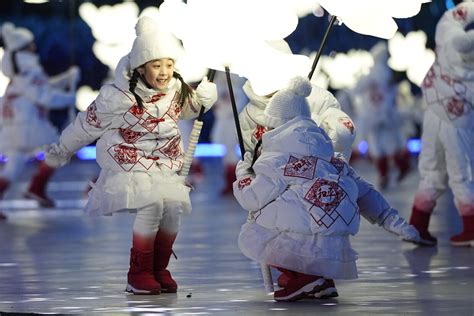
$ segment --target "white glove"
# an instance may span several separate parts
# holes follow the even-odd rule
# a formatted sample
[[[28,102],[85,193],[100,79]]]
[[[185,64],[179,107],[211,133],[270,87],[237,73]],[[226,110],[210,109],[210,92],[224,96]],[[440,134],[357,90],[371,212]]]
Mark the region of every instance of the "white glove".
[[[247,151],[244,155],[244,159],[239,161],[236,166],[236,177],[239,178],[253,173],[250,168],[251,168],[252,160],[253,158],[251,153]]]
[[[206,109],[210,109],[214,104],[217,100],[218,96],[216,84],[213,83],[209,81],[208,80],[206,75],[196,89],[196,93],[202,104]]]
[[[413,226],[408,224],[405,219],[399,216],[398,212],[395,209],[384,221],[382,225],[384,229],[399,236],[404,240],[416,242],[420,242],[420,237],[419,233]]]
[[[53,144],[44,146],[45,156],[45,163],[49,166],[55,168],[61,167],[67,164],[70,160],[73,154],[62,145],[61,143],[57,144],[53,143]]]

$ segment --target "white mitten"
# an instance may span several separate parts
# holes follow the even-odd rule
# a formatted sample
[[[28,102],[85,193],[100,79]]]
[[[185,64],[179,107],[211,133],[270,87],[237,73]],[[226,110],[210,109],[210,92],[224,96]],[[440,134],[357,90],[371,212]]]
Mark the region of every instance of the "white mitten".
[[[216,84],[212,82],[208,81],[207,77],[206,75],[196,89],[196,93],[198,97],[202,103],[203,106],[207,109],[211,108],[217,100],[218,96]]]
[[[408,224],[404,218],[400,217],[397,211],[393,209],[393,211],[384,221],[382,225],[384,229],[399,236],[405,240],[417,242],[421,239],[418,231],[411,225]]]
[[[55,168],[61,167],[67,164],[70,160],[73,154],[66,148],[61,143],[57,144],[53,143],[53,144],[44,146],[45,156],[45,161],[48,166]]]
[[[246,175],[252,174],[251,168],[252,160],[252,155],[250,152],[246,152],[244,155],[244,159],[239,161],[236,166],[236,177],[238,178],[242,177]]]

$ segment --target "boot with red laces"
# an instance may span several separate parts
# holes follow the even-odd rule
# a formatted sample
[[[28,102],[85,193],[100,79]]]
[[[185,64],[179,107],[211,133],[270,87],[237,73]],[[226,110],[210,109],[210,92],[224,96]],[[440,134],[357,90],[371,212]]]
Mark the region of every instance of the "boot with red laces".
[[[429,222],[431,215],[431,213],[421,211],[414,206],[413,206],[409,224],[414,226],[420,234],[420,240],[417,244],[424,246],[435,246],[437,243],[437,239],[429,233],[428,228]]]
[[[471,216],[462,216],[463,224],[463,230],[461,234],[454,236],[450,239],[451,244],[454,246],[466,247],[469,246],[474,247],[474,215],[469,215]]]
[[[25,198],[32,199],[37,201],[41,207],[50,208],[54,207],[55,205],[54,201],[46,195],[46,187],[49,181],[55,170],[56,169],[51,167],[42,161],[39,165],[37,173],[33,177],[27,192],[23,193]]]
[[[172,248],[177,235],[176,233],[172,233],[160,230],[156,235],[154,247],[154,258],[153,269],[155,280],[160,283],[161,287],[161,291],[164,293],[176,293],[178,286],[176,282],[172,277],[170,271],[166,269],[168,266],[170,258],[173,253]]]
[[[149,251],[138,251],[137,249],[131,248],[130,263],[130,267],[128,273],[128,283],[126,289],[127,292],[132,293],[138,295],[155,295],[161,293],[161,287],[159,283],[155,280],[153,273],[153,252]]]

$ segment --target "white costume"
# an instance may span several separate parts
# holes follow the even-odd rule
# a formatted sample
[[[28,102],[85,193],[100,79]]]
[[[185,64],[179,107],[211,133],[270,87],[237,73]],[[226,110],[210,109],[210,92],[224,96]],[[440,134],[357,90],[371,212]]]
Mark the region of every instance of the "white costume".
[[[425,77],[422,88],[427,107],[424,115],[421,152],[418,165],[421,178],[413,206],[412,221],[420,230],[425,232],[432,243],[437,241],[427,231],[429,215],[433,211],[437,199],[449,186],[452,190],[455,202],[464,223],[464,233],[450,239],[453,245],[465,245],[471,241],[474,245],[474,124],[474,30],[464,30],[468,25],[474,23],[474,2],[464,2],[444,14],[438,23],[435,36],[437,56],[435,62]],[[424,215],[424,222],[417,217]]]
[[[144,101],[147,108],[140,110],[129,90],[130,70],[130,55],[121,58],[116,70],[114,83],[103,86],[96,100],[88,107],[87,111],[79,113],[75,121],[62,132],[60,143],[70,152],[74,152],[97,139],[97,161],[102,170],[89,195],[86,211],[92,214],[107,214],[126,209],[137,209],[155,202],[162,206],[164,200],[180,202],[185,210],[190,211],[189,191],[183,180],[178,174],[183,162],[184,151],[180,133],[176,123],[180,119],[187,119],[196,117],[201,106],[200,100],[195,96],[192,102],[181,108],[178,101],[181,83],[173,77],[166,91],[158,91],[148,88],[140,82],[137,93]]]
[[[288,89],[281,90],[274,95],[263,113],[263,124],[273,129],[262,135],[262,153],[251,168],[251,153],[246,153],[244,160],[239,162],[237,169],[237,180],[234,184],[234,195],[242,207],[249,211],[249,222],[243,225],[239,238],[239,247],[245,255],[261,263],[272,265],[306,274],[322,276],[326,278],[338,278],[349,279],[357,277],[356,261],[357,255],[350,245],[349,236],[357,233],[360,219],[358,203],[363,208],[368,210],[366,215],[369,221],[379,223],[388,230],[408,238],[417,238],[417,232],[398,216],[398,212],[390,207],[383,197],[369,184],[359,177],[355,173],[343,159],[335,157],[331,138],[312,120],[306,97],[311,89],[310,82],[298,76],[292,80]]]
[[[408,172],[409,166],[408,157],[403,154],[406,144],[402,128],[404,123],[401,115],[397,108],[396,100],[398,92],[398,85],[393,81],[391,69],[387,66],[388,52],[386,43],[381,42],[370,49],[374,59],[374,65],[368,74],[360,80],[352,91],[358,111],[358,122],[360,122],[360,133],[367,137],[368,148],[369,154],[376,162],[380,177],[380,184],[383,189],[388,185],[389,177],[389,160],[392,156],[400,171],[399,181]]]
[[[0,196],[7,189],[11,182],[16,181],[26,162],[45,145],[58,140],[59,135],[57,130],[50,122],[48,116],[48,110],[75,106],[75,91],[67,92],[67,90],[76,85],[79,78],[79,71],[77,67],[72,67],[63,74],[49,78],[40,64],[38,56],[32,47],[34,40],[33,34],[29,30],[22,28],[16,28],[12,23],[5,23],[2,27],[2,36],[6,45],[5,53],[2,59],[2,71],[10,80],[4,95],[0,102],[0,152],[8,157],[9,161],[1,173],[0,180]],[[33,177],[29,188],[24,196],[38,200],[41,206],[48,207],[54,206],[54,202],[45,195],[46,185],[54,170],[40,163],[38,173]]]

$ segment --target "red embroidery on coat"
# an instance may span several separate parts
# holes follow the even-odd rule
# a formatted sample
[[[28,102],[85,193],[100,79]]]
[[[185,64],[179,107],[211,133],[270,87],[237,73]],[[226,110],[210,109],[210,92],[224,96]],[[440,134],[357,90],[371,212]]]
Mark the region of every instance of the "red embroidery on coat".
[[[257,125],[254,131],[253,135],[257,141],[261,140],[261,139],[263,135],[267,130],[267,128],[263,126],[259,125]]]
[[[313,156],[306,156],[299,159],[295,157],[290,155],[289,160],[284,170],[284,176],[303,178],[308,179],[313,179],[316,167],[317,158]]]
[[[339,158],[335,157],[331,157],[330,163],[335,167],[339,174],[342,170],[343,170],[345,165],[345,161]]]
[[[134,103],[132,107],[129,110],[130,113],[139,118],[140,117],[144,114],[145,110],[139,108],[137,103]]]
[[[143,132],[133,131],[130,126],[129,128],[120,128],[119,131],[120,134],[125,141],[125,142],[130,143],[134,143],[140,138],[147,133]]]
[[[434,82],[434,78],[436,77],[436,74],[433,68],[430,68],[428,72],[423,81],[422,86],[425,88],[430,88],[432,87]]]
[[[252,178],[251,177],[247,177],[245,178],[244,178],[240,180],[239,179],[238,185],[238,189],[241,190],[245,187],[249,186],[251,184],[252,180]]]
[[[320,208],[325,212],[332,212],[340,203],[345,196],[344,192],[339,186],[337,182],[326,180],[327,179],[318,178],[314,183],[309,190],[305,195],[305,200]]]
[[[462,22],[466,22],[467,18],[468,12],[467,8],[463,6],[458,7],[454,12],[453,10],[453,15],[454,19]]]
[[[182,107],[180,103],[179,102],[180,95],[177,91],[174,96],[166,113],[169,116],[176,122],[179,118],[182,111]]]
[[[160,100],[163,97],[167,95],[164,93],[158,93],[158,94],[151,96],[150,100],[145,103],[154,103]]]
[[[150,116],[146,118],[144,122],[140,124],[144,127],[144,128],[150,132],[152,132],[160,122],[164,122],[166,120],[163,118],[157,118],[153,116],[150,115]]]
[[[96,113],[97,109],[95,102],[95,101],[88,106],[86,114],[86,121],[88,124],[97,128],[101,128],[101,120],[99,119],[98,118]]]
[[[19,96],[17,95],[12,94],[8,94],[4,96],[4,100],[2,110],[2,117],[8,119],[13,119],[14,117],[14,112],[13,101]]]
[[[114,148],[114,153],[113,157],[116,162],[120,165],[127,164],[135,164],[138,160],[137,149],[135,148],[128,147],[123,145],[119,145]]]
[[[337,120],[342,124],[349,130],[352,135],[354,134],[354,127],[353,123],[350,119],[345,117],[342,117]]]
[[[180,135],[176,135],[167,142],[163,147],[159,148],[159,151],[165,155],[167,157],[173,160],[177,158],[181,155],[181,151],[180,144],[181,139]]]
[[[462,100],[456,97],[452,97],[447,103],[446,105],[446,109],[448,113],[454,115],[452,116],[458,117],[462,116],[464,113],[464,100]]]

